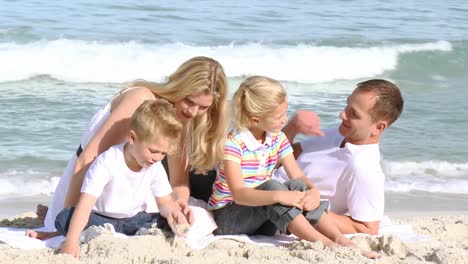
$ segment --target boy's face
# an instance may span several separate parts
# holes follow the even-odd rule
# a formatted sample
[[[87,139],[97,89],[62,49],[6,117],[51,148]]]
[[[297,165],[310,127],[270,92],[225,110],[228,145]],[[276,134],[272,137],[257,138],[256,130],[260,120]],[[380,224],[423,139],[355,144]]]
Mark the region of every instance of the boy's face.
[[[287,112],[288,104],[286,98],[272,113],[267,115],[266,117],[260,118],[258,120],[258,127],[263,130],[272,133],[276,133],[280,132],[282,128],[285,124],[287,121]]]
[[[146,141],[139,140],[135,133],[132,130],[130,133],[129,141],[132,150],[131,153],[134,159],[138,165],[142,168],[146,168],[157,162],[162,160],[170,149],[172,145],[172,139],[163,136],[159,136],[158,139],[144,140]]]
[[[372,109],[376,102],[377,98],[374,92],[358,92],[354,91],[347,99],[347,104],[344,110],[340,113],[340,117],[342,120],[339,130],[340,134],[344,137],[346,141],[356,145],[377,143],[381,132],[386,126],[382,127],[382,121],[375,122],[372,118],[371,113]]]

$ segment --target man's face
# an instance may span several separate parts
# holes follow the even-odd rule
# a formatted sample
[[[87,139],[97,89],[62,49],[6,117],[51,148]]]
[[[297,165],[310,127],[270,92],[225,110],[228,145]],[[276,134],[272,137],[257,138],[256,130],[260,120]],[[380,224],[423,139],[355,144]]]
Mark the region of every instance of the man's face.
[[[339,114],[342,122],[339,128],[339,132],[344,137],[346,141],[356,145],[378,143],[380,133],[377,128],[377,122],[374,122],[370,114],[377,98],[374,92],[358,92],[354,91],[348,98],[346,108]]]

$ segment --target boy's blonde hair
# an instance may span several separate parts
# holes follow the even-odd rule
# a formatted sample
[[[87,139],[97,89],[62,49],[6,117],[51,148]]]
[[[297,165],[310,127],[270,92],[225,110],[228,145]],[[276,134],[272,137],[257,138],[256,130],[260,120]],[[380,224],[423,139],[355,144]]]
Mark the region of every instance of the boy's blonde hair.
[[[187,125],[186,137],[182,142],[180,150],[182,155],[187,155],[191,166],[198,173],[203,173],[214,168],[217,163],[221,161],[224,153],[224,143],[227,130],[227,78],[221,65],[217,61],[207,57],[200,56],[192,58],[182,64],[173,74],[169,76],[167,83],[161,84],[144,81],[135,82],[132,86],[142,86],[150,89],[159,98],[163,98],[173,103],[180,101],[191,95],[195,96],[209,94],[213,95],[213,103],[203,115],[192,118]]]
[[[238,131],[245,130],[252,126],[252,122],[251,118],[254,117],[263,118],[275,110],[286,98],[286,93],[282,85],[277,80],[262,76],[253,76],[243,81],[233,97],[234,128]]]
[[[177,142],[181,135],[183,125],[177,118],[176,112],[174,106],[166,100],[162,99],[157,99],[155,100],[146,100],[138,107],[132,116],[130,127],[130,129],[134,131],[138,139],[144,142],[148,142],[154,140],[158,140],[161,138],[169,139],[175,143]],[[174,144],[172,150],[176,148],[177,144]]]

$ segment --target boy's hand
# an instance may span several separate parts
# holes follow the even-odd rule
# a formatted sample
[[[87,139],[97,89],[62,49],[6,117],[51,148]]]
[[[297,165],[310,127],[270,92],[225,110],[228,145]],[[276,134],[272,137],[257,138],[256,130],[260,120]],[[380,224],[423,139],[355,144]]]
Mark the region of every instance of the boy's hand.
[[[318,189],[316,188],[312,188],[305,192],[304,198],[300,202],[302,206],[304,211],[312,211],[316,209],[320,204],[320,193]]]
[[[65,240],[60,249],[60,253],[70,255],[76,258],[79,258],[80,253],[80,249],[79,244],[75,242],[71,242],[67,240]]]
[[[300,202],[304,199],[305,193],[306,192],[294,191],[281,191],[280,195],[279,196],[279,203],[286,206],[293,206],[303,210],[303,206]]]

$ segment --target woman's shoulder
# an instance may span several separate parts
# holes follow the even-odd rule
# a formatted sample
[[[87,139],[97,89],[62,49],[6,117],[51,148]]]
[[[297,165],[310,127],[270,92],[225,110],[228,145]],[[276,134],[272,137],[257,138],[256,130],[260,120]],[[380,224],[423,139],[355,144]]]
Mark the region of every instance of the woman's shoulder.
[[[139,105],[145,101],[146,100],[153,100],[156,98],[152,91],[148,88],[140,86],[136,86],[134,87],[130,87],[123,90],[120,93],[112,102],[112,109],[114,109],[120,106],[131,105]]]

